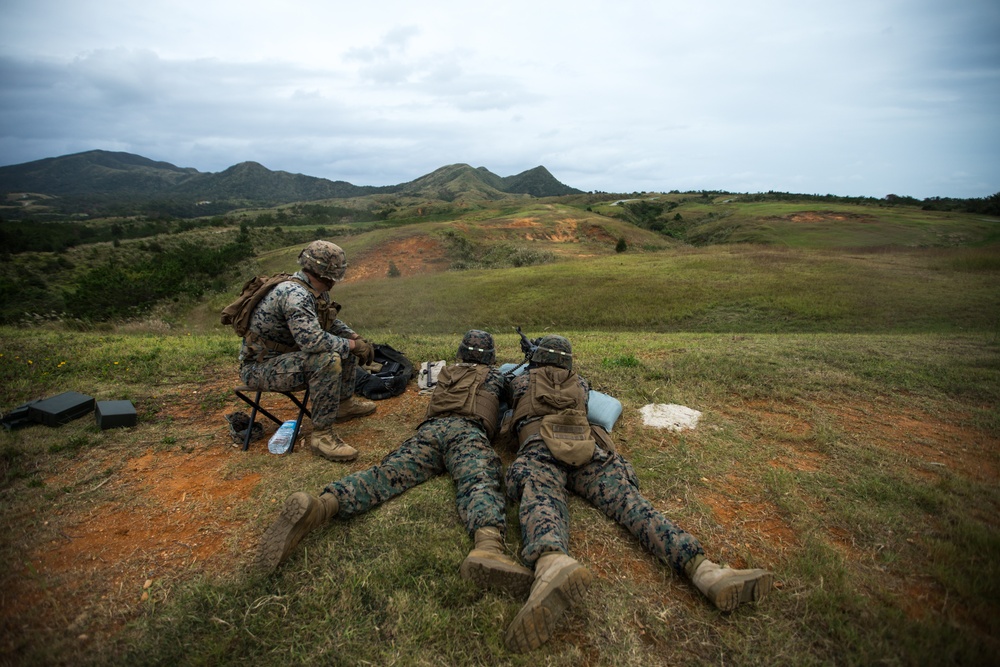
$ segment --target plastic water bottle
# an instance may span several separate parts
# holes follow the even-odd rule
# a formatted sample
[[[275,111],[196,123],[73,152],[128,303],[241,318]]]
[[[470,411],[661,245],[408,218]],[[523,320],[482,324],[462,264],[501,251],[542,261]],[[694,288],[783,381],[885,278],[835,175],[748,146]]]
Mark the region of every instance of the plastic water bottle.
[[[288,420],[281,424],[274,434],[271,437],[268,444],[269,451],[274,454],[284,454],[289,450],[292,444],[292,438],[297,424],[297,420]]]

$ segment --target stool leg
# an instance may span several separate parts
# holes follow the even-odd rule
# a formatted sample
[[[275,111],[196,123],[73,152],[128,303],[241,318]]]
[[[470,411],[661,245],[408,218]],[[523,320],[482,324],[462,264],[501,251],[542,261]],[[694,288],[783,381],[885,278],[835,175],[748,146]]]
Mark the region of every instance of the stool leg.
[[[309,393],[309,388],[307,386],[303,397],[292,438],[291,444],[287,453],[292,453],[302,424],[304,414],[307,412],[306,406],[308,401]]]
[[[250,421],[245,438],[242,450],[247,452],[251,439],[252,433],[252,429],[261,398],[262,390],[257,390],[250,417]]]

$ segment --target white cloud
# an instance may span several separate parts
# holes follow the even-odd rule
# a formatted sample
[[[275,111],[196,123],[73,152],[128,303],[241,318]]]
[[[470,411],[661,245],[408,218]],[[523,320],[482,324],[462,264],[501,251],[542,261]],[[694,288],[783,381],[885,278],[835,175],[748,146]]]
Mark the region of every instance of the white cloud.
[[[239,2],[7,0],[0,56],[0,163],[10,164],[97,148],[129,151],[206,171],[217,171],[247,159],[283,170],[371,185],[405,182],[446,164],[465,162],[507,175],[543,164],[565,183],[587,190],[687,189],[780,190],[859,195],[986,196],[1000,189],[1000,5],[989,0],[810,3],[776,0],[754,4],[725,0],[708,4],[596,0],[507,3],[483,8],[451,0],[417,3],[394,0],[366,4],[329,1]]]

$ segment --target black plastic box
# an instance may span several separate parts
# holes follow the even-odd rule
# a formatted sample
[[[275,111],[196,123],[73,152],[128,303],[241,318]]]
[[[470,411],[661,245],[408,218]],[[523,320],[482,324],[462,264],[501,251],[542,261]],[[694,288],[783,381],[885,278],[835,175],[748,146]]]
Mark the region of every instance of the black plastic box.
[[[137,422],[136,410],[130,400],[113,400],[111,401],[101,401],[97,402],[95,412],[96,421],[101,430],[110,428],[135,426]]]
[[[33,421],[49,426],[58,426],[83,416],[93,411],[95,406],[95,398],[71,391],[60,394],[34,403],[29,406],[29,416]]]

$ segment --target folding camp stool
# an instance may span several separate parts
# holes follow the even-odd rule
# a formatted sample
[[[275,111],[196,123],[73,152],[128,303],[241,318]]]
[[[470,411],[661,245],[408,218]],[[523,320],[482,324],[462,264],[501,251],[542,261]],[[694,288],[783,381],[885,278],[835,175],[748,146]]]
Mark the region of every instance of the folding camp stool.
[[[261,405],[261,396],[266,393],[276,393],[284,395],[295,404],[299,411],[291,442],[287,454],[292,452],[302,424],[303,416],[311,417],[311,413],[307,407],[310,387],[306,386],[287,391],[261,389],[250,387],[244,384],[233,389],[236,396],[252,407],[250,422],[242,448],[245,452],[249,447],[254,422],[258,411],[280,426],[284,422]],[[304,391],[301,399],[295,394],[299,391]],[[254,394],[252,399],[250,393]]]

